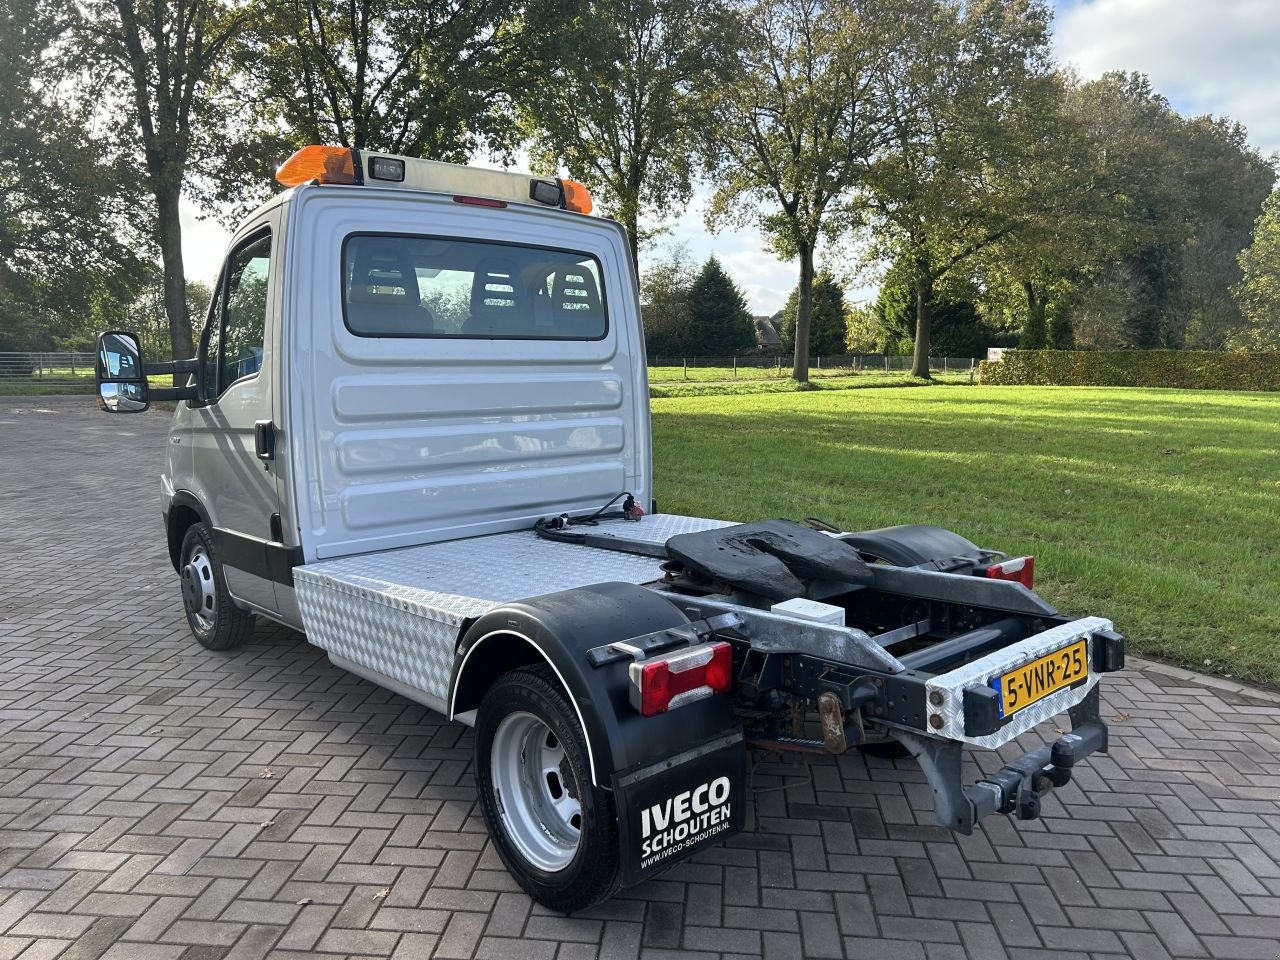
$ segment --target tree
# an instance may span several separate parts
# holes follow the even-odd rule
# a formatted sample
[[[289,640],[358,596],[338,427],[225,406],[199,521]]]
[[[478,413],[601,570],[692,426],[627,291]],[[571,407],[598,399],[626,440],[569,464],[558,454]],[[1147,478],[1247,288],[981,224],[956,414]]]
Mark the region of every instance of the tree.
[[[810,355],[823,356],[836,356],[844,353],[849,309],[844,298],[843,290],[832,274],[822,271],[815,274],[812,296],[810,342]],[[791,293],[783,309],[781,321],[780,336],[784,350],[794,350],[796,318],[800,292],[798,286]]]
[[[1035,0],[971,0],[930,0],[917,4],[906,46],[897,56],[881,58],[882,85],[887,92],[891,147],[875,164],[868,180],[869,200],[882,229],[876,247],[881,254],[910,263],[916,297],[915,342],[912,375],[927,378],[936,284],[952,270],[1014,232],[1029,205],[1025,195],[1035,187],[1021,174],[1027,154],[1045,140],[1046,101],[1052,96],[1047,9]]]
[[[687,246],[681,245],[672,248],[664,257],[656,260],[643,275],[640,286],[643,326],[648,357],[680,357],[688,355],[692,332],[689,297],[696,275],[694,265],[690,258]]]
[[[755,331],[754,324],[743,293],[725,271],[716,257],[711,255],[691,285],[688,296],[690,325],[690,336],[687,348],[691,355],[700,356],[727,355],[751,348],[755,345]]]
[[[932,355],[962,357],[981,357],[989,345],[1002,345],[1002,338],[983,323],[975,304],[978,294],[977,288],[964,277],[953,272],[948,274],[938,282],[932,294]],[[916,331],[918,296],[916,289],[915,264],[905,259],[894,264],[887,273],[874,307],[892,354],[915,353],[911,335]]]
[[[561,165],[598,195],[599,203],[627,228],[633,261],[638,263],[642,215],[662,215],[685,206],[691,195],[692,160],[706,123],[702,91],[714,88],[725,76],[727,21],[719,0],[599,0],[578,6],[573,17],[556,31],[568,43],[521,105],[539,166],[551,169]]]
[[[873,304],[864,303],[855,306],[850,310],[847,319],[845,346],[847,352],[856,354],[871,353],[890,353],[890,346],[878,313]]]
[[[1056,72],[1040,103],[1041,136],[1032,144],[1020,167],[1025,185],[1021,195],[1023,205],[1016,227],[980,255],[992,290],[1017,289],[1023,329],[1020,345],[1026,348],[1058,347],[1071,341],[1069,301],[1075,286],[1108,264],[1134,252],[1157,235],[1163,200],[1160,185],[1167,177],[1163,151],[1169,136],[1170,114],[1167,102],[1153,92],[1145,77],[1135,74],[1111,73],[1088,83],[1065,71]]]
[[[1113,350],[1126,346],[1126,319],[1136,308],[1142,297],[1140,283],[1127,263],[1110,264],[1096,272],[1087,283],[1075,288],[1067,305],[1071,320],[1073,336],[1077,346],[1090,349]]]
[[[137,334],[143,354],[149,361],[169,357],[171,347],[165,301],[164,273],[158,266],[149,264],[141,282],[127,299],[102,291],[94,297],[89,310],[90,327],[75,349],[92,349],[97,331],[127,329]],[[194,323],[202,322],[207,314],[213,291],[208,284],[198,281],[189,281],[186,285],[187,311]]]
[[[1233,291],[1249,327],[1240,332],[1237,346],[1255,349],[1280,349],[1280,192],[1273,192],[1267,198],[1255,225],[1251,244],[1238,256],[1243,278]]]
[[[1240,124],[1225,118],[1199,117],[1179,122],[1171,148],[1174,169],[1180,172],[1179,194],[1184,200],[1190,242],[1166,244],[1166,287],[1160,299],[1164,306],[1160,321],[1161,346],[1219,350],[1227,347],[1246,322],[1230,290],[1242,279],[1237,255],[1249,244],[1252,228],[1275,181],[1274,161],[1263,158],[1248,142],[1246,131]]]
[[[428,0],[408,5],[382,0],[269,0],[262,19],[245,37],[239,52],[259,106],[257,120],[268,138],[275,132],[297,143],[330,143],[452,162],[465,162],[481,148],[503,153],[512,147],[518,134],[511,118],[513,91],[521,88],[544,48],[522,29],[522,7],[494,0]]]
[[[77,83],[78,67],[71,44],[76,23],[74,10],[50,0],[0,0],[0,74],[9,79],[0,86],[0,350],[48,350],[87,335],[91,300],[103,292],[125,297],[140,278],[145,244],[133,216],[136,182],[127,160],[92,126],[94,94]]]
[[[228,46],[249,17],[249,9],[220,0],[86,0],[83,28],[90,58],[105,65],[127,88],[117,115],[116,133],[123,139],[139,144],[144,160],[148,187],[155,205],[154,238],[160,251],[164,274],[165,306],[174,358],[194,356],[191,322],[187,310],[179,205],[193,160],[217,152],[227,88],[219,73],[226,63]]]
[[[741,18],[742,39],[736,74],[714,92],[715,123],[710,151],[717,187],[708,218],[710,225],[755,221],[779,256],[800,261],[792,377],[807,383],[813,302],[814,258],[819,241],[832,238],[850,219],[849,195],[884,142],[881,95],[875,83],[875,66],[888,47],[892,24],[901,24],[891,3],[825,3],[820,0],[757,0]]]

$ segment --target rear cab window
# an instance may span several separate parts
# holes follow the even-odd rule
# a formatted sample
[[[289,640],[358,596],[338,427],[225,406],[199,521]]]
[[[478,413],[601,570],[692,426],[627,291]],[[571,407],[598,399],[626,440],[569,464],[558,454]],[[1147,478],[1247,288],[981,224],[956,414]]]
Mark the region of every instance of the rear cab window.
[[[403,234],[361,233],[347,236],[342,249],[343,317],[347,330],[359,337],[508,339],[521,340],[601,340],[608,333],[608,317],[600,263],[593,255],[555,248],[499,242]]]

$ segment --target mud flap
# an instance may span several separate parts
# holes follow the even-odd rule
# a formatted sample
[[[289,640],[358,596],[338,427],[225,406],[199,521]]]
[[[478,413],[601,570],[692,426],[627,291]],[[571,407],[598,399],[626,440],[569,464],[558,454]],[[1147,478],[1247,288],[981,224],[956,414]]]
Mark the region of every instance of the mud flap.
[[[707,846],[716,845],[743,828],[745,817],[745,742],[742,730],[734,730],[656,763],[614,774],[613,781],[621,847],[622,885],[630,886],[651,878]]]

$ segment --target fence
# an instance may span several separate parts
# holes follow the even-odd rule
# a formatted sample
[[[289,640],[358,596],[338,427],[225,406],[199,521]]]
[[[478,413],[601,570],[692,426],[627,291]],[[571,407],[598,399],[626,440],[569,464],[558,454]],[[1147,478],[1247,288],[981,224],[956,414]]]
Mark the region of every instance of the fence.
[[[792,359],[788,356],[755,354],[742,356],[672,358],[667,356],[650,358],[650,379],[656,382],[667,380],[719,380],[781,378],[790,376]],[[53,384],[85,383],[93,380],[95,355],[87,352],[0,352],[0,383],[27,382]],[[842,376],[877,373],[906,373],[912,366],[911,356],[862,355],[816,356],[810,358],[811,376]],[[955,374],[971,381],[978,362],[976,358],[930,357],[930,371],[945,374]]]
[[[95,370],[95,354],[86,352],[0,352],[0,382],[28,382],[53,384],[64,383],[70,384],[92,382]]]
[[[754,354],[742,356],[706,357],[649,357],[650,380],[657,383],[666,380],[719,380],[781,378],[790,376],[792,365],[791,356]],[[857,354],[834,356],[811,356],[809,364],[811,377],[906,373],[912,368],[912,356],[889,356],[878,354]],[[978,358],[962,357],[929,357],[930,372],[956,374],[972,383],[979,362]]]

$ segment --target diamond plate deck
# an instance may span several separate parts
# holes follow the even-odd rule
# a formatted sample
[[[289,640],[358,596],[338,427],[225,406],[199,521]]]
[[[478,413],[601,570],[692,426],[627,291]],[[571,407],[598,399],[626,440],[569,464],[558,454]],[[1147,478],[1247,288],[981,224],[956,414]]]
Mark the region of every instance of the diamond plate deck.
[[[618,581],[641,584],[662,578],[659,559],[545,540],[528,530],[424,545],[318,562],[294,569],[297,598],[308,637],[320,648],[443,700],[447,695],[457,642],[466,621],[505,603],[603,582]],[[589,529],[595,534],[661,544],[678,533],[732,525],[724,521],[656,514],[636,522],[609,520]]]

